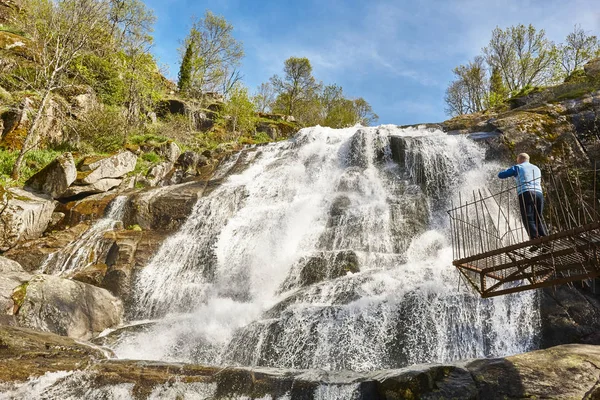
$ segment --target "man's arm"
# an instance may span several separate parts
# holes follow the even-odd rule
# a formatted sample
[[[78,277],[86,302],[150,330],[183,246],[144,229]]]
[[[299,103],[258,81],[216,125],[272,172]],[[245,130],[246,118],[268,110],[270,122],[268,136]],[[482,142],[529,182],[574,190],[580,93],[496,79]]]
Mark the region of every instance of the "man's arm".
[[[510,177],[514,177],[518,176],[518,172],[516,166],[514,166],[498,173],[498,178],[503,179],[509,178]]]

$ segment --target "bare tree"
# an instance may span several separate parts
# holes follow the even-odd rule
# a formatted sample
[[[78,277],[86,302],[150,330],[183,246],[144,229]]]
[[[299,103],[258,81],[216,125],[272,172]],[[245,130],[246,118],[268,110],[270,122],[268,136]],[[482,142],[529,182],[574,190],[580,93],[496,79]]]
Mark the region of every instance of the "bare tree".
[[[582,29],[580,25],[575,25],[573,31],[567,35],[565,44],[561,44],[558,48],[559,54],[559,62],[564,72],[565,76],[569,76],[575,71],[582,68],[585,63],[600,53],[600,43],[595,35],[590,35]]]
[[[37,145],[37,130],[40,125],[46,107],[53,91],[62,86],[68,84],[68,68],[76,57],[83,52],[88,50],[89,45],[99,41],[100,37],[106,35],[106,31],[101,25],[107,21],[108,4],[102,0],[28,0],[24,7],[29,11],[27,16],[21,22],[35,44],[34,61],[37,66],[34,75],[27,84],[41,99],[38,106],[33,112],[31,123],[11,173],[13,179],[18,179],[25,154]]]
[[[485,103],[488,93],[488,81],[483,57],[478,56],[466,65],[461,65],[453,70],[457,80],[452,82],[446,92],[445,100],[448,107],[446,111],[451,115],[457,115],[482,111],[484,109]]]
[[[268,82],[261,84],[257,89],[256,93],[253,97],[253,101],[255,104],[258,112],[265,113],[271,111],[271,106],[275,100],[275,91],[272,85]]]
[[[446,103],[447,107],[445,110],[448,115],[454,116],[466,114],[468,107],[466,103],[466,91],[463,80],[454,80],[449,86],[446,90],[446,93],[444,99]]]

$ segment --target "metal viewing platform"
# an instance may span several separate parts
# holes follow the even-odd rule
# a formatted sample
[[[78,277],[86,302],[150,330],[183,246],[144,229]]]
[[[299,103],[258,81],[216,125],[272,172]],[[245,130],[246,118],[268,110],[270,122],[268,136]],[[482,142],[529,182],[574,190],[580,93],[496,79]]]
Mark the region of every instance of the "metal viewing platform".
[[[597,202],[597,170],[575,174],[567,172],[559,175],[553,172],[543,181],[545,205],[543,211],[535,209],[541,224],[545,224],[549,235],[531,240],[521,218],[516,187],[504,188],[494,194],[477,191],[467,200],[459,195],[459,205],[448,211],[450,217],[453,251],[453,263],[471,286],[485,298],[600,277],[600,207]]]

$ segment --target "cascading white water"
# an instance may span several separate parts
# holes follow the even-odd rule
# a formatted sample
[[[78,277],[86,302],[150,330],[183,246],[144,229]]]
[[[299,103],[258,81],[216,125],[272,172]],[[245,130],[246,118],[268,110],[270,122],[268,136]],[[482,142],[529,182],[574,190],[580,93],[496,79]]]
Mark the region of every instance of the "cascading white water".
[[[107,207],[106,214],[103,218],[95,222],[83,235],[60,250],[50,255],[42,265],[40,269],[42,273],[62,275],[67,275],[84,268],[94,263],[99,258],[103,236],[105,233],[114,229],[121,223],[128,198],[127,196],[117,196]]]
[[[539,322],[535,291],[483,301],[459,283],[458,273],[452,267],[445,209],[458,192],[488,185],[495,166],[485,164],[483,150],[467,138],[424,129],[400,129],[389,125],[376,128],[352,128],[337,130],[318,127],[301,130],[293,140],[259,148],[249,168],[226,179],[223,184],[198,201],[190,218],[176,235],[169,239],[137,279],[135,318],[157,319],[153,327],[140,332],[122,335],[113,349],[119,357],[281,367],[365,370],[402,367],[410,364],[512,354],[533,349]]]

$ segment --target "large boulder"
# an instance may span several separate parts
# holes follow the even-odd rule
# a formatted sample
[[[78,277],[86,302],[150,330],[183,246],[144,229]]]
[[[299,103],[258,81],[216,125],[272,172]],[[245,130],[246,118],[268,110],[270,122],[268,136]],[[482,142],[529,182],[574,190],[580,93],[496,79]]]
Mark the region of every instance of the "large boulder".
[[[72,154],[68,152],[58,157],[44,168],[34,175],[25,183],[25,187],[48,194],[56,199],[62,196],[77,177],[77,169]]]
[[[94,221],[103,217],[108,206],[117,195],[114,191],[112,192],[102,193],[85,197],[84,199],[72,201],[65,203],[60,203],[56,209],[66,215],[60,222],[60,227],[74,226],[83,221]]]
[[[74,185],[68,188],[59,198],[68,198],[86,194],[97,194],[106,192],[118,186],[122,183],[123,179],[115,178],[103,178],[105,179],[100,179],[91,184],[87,185]]]
[[[24,241],[38,238],[46,229],[50,222],[57,203],[52,199],[23,190],[24,189],[13,188],[6,190],[0,187],[0,251],[5,251]]]
[[[12,298],[12,294],[14,289],[30,279],[31,279],[31,275],[23,270],[19,263],[4,257],[0,256],[0,314],[12,314],[14,307],[14,303]]]
[[[86,340],[96,336],[106,329],[120,324],[122,320],[123,308],[121,301],[115,297],[106,290],[80,282],[49,275],[37,275],[14,291],[13,298],[18,301],[16,317],[20,326],[58,334]]]
[[[134,170],[137,162],[137,156],[128,150],[125,150],[106,158],[89,157],[84,159],[80,167],[81,172],[78,178],[78,183],[82,185],[88,185],[93,184],[102,179],[111,178],[119,178]]]
[[[124,226],[138,225],[145,230],[149,229],[162,230],[173,230],[177,229],[186,221],[198,199],[202,196],[207,186],[206,182],[199,181],[150,189],[133,194],[130,200],[130,204],[127,208],[124,219]]]
[[[170,141],[163,144],[157,149],[157,153],[161,155],[166,158],[166,160],[172,163],[176,162],[181,154],[181,150],[177,144],[172,141]]]

